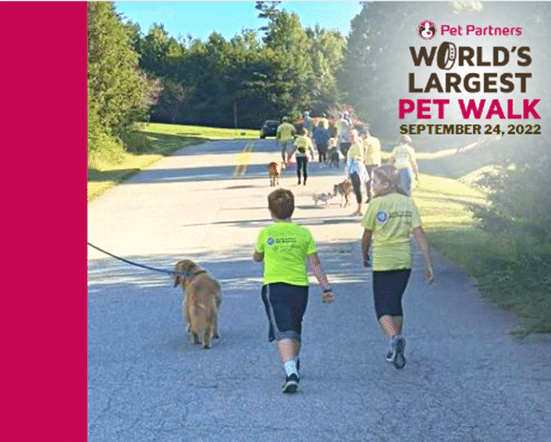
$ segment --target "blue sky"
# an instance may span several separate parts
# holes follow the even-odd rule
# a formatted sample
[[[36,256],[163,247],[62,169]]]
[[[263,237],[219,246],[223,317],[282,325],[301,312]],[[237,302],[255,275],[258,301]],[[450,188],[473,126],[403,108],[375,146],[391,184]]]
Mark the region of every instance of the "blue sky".
[[[142,33],[146,34],[153,23],[163,23],[169,35],[176,38],[180,35],[186,37],[189,33],[192,37],[206,41],[209,35],[215,31],[220,33],[225,39],[229,39],[240,33],[243,28],[257,29],[266,23],[266,19],[258,19],[254,1],[115,1],[116,10],[127,20],[131,20],[140,25]],[[318,23],[322,28],[339,30],[346,37],[349,32],[351,19],[362,9],[358,1],[283,1],[278,8],[297,13],[303,27],[313,27]]]

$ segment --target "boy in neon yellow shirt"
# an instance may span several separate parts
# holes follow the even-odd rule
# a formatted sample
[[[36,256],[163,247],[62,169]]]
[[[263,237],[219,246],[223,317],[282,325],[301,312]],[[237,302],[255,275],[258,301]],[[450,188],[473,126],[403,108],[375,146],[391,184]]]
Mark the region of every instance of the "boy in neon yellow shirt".
[[[329,303],[335,299],[318,257],[316,245],[309,230],[291,221],[291,217],[294,210],[294,196],[290,190],[278,189],[268,195],[268,205],[274,224],[266,227],[259,233],[253,256],[254,262],[264,262],[262,296],[269,322],[269,342],[277,340],[277,348],[285,368],[286,378],[283,388],[284,393],[295,393],[300,380],[298,370],[300,365],[299,356],[301,343],[302,319],[306,309],[308,298],[308,278],[305,262],[307,260],[323,291],[322,302]]]
[[[387,361],[393,363],[396,368],[402,369],[406,362],[404,354],[405,348],[405,338],[401,335],[403,320],[402,297],[405,291],[411,272],[413,257],[410,236],[411,232],[415,236],[420,250],[425,259],[427,283],[432,283],[434,279],[428,245],[415,202],[400,188],[400,173],[393,165],[385,165],[373,170],[374,179],[373,188],[375,196],[369,204],[361,225],[365,228],[362,239],[362,252],[364,268],[370,266],[368,254],[369,248],[373,243],[373,288],[374,302],[377,318],[383,332],[389,340],[389,350],[387,354]]]

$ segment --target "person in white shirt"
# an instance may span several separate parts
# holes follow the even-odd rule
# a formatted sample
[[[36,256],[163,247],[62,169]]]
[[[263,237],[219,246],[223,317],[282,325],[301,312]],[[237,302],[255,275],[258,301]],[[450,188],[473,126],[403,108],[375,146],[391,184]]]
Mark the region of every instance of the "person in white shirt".
[[[351,145],[350,140],[349,133],[351,128],[350,119],[348,112],[343,112],[341,119],[337,121],[336,126],[338,133],[339,148],[341,152],[344,156],[346,161],[348,151]]]

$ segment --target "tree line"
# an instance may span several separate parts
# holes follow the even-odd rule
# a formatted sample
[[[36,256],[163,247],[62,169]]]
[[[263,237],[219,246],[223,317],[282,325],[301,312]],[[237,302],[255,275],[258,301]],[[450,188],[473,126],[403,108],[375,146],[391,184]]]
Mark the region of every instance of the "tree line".
[[[319,27],[303,29],[297,15],[279,9],[279,2],[257,2],[258,15],[266,20],[266,25],[260,30],[246,29],[228,41],[218,33],[212,33],[205,42],[191,37],[177,39],[170,36],[161,24],[154,24],[144,36],[138,24],[128,23],[133,30],[132,44],[140,59],[140,68],[157,80],[157,95],[155,104],[151,110],[151,120],[158,122],[209,125],[223,127],[258,128],[266,118],[280,118],[286,114],[297,116],[307,109],[317,113],[335,106],[341,96],[337,83],[336,74],[341,65],[347,40],[339,33]]]

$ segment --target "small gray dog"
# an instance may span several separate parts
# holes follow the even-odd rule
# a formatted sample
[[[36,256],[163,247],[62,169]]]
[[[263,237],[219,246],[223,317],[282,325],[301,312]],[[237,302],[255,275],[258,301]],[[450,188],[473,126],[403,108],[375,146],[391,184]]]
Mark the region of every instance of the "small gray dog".
[[[318,201],[321,201],[325,203],[325,206],[329,205],[328,204],[329,199],[334,198],[335,194],[328,192],[315,192],[312,196],[313,199],[316,206],[318,205]]]

